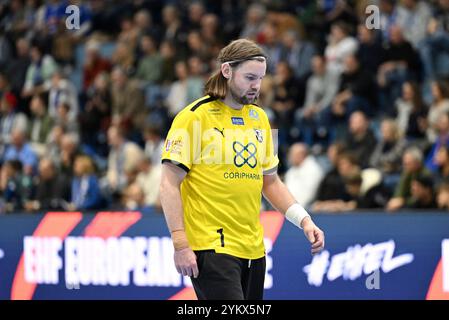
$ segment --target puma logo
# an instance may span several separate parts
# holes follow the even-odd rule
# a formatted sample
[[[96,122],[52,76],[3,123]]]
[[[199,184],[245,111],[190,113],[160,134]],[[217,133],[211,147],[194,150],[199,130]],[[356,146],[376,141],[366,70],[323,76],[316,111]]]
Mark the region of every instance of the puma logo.
[[[221,133],[224,138],[224,128],[221,130],[220,130],[216,127],[214,127],[214,129]]]

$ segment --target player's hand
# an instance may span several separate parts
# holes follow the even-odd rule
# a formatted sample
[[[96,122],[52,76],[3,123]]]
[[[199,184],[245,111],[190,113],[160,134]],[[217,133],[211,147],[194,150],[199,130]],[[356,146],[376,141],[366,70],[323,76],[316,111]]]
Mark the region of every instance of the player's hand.
[[[313,255],[320,252],[324,247],[325,240],[324,233],[323,231],[316,226],[310,217],[307,217],[303,219],[302,223],[302,227],[305,235],[308,240],[310,241],[311,245],[311,251],[312,255]]]
[[[187,248],[179,250],[175,250],[174,256],[174,260],[177,271],[184,276],[188,276],[192,277],[197,278],[199,274],[199,272],[196,260],[196,256],[194,252],[193,252],[191,248]]]

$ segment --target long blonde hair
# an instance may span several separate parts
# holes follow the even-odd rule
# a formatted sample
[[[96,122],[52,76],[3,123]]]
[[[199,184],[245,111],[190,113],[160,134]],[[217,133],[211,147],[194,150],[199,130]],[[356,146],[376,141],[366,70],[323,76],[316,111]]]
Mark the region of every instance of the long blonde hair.
[[[252,41],[247,39],[239,39],[233,41],[225,47],[221,49],[217,59],[220,65],[229,61],[230,67],[236,67],[243,62],[249,60],[256,60],[261,62],[266,61],[266,55],[262,48]],[[227,93],[228,87],[227,79],[223,75],[220,67],[207,81],[205,85],[205,94],[218,99],[224,99]]]

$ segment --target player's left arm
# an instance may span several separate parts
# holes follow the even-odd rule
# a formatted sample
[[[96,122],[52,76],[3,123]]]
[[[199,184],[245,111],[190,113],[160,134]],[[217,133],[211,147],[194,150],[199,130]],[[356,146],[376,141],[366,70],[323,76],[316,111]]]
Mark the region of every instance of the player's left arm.
[[[287,219],[300,228],[302,228],[306,237],[311,243],[311,251],[313,255],[321,251],[324,247],[324,234],[322,230],[316,226],[312,219],[302,206],[298,204],[283,182],[280,179],[276,173],[264,175],[263,186],[263,195],[272,205],[276,209],[286,216]]]

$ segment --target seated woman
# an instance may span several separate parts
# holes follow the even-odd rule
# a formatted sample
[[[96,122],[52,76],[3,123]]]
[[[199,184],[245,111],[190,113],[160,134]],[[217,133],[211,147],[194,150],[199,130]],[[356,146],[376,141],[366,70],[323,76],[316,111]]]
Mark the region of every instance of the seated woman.
[[[68,210],[81,210],[98,209],[104,204],[99,185],[98,178],[95,174],[94,166],[90,157],[82,155],[76,157],[74,164],[74,177],[72,181],[72,191],[71,202],[68,206]]]

